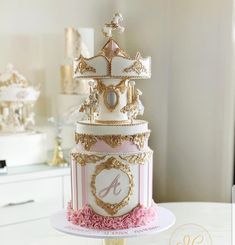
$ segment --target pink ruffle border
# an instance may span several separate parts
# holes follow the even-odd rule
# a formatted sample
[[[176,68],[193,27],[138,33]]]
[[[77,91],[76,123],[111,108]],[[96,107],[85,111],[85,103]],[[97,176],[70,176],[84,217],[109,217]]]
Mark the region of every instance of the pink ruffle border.
[[[94,212],[88,204],[82,209],[78,211],[74,211],[70,202],[69,202],[67,210],[67,218],[72,224],[81,225],[79,226],[93,229],[108,230],[125,229],[138,227],[147,225],[156,219],[157,214],[156,209],[153,205],[149,208],[146,208],[140,205],[135,208],[129,213],[122,216],[114,217],[107,217],[99,215]]]

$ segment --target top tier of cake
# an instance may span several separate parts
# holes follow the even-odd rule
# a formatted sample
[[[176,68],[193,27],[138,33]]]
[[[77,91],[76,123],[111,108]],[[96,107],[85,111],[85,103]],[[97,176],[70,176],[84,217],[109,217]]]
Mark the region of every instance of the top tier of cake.
[[[105,24],[103,31],[104,35],[109,38],[99,53],[91,58],[86,58],[82,55],[74,61],[74,78],[83,78],[92,79],[94,80],[89,82],[90,88],[90,95],[81,106],[80,111],[85,113],[88,120],[92,123],[117,124],[127,124],[132,123],[137,116],[143,114],[144,108],[140,100],[141,91],[135,88],[135,82],[131,79],[137,79],[150,78],[151,74],[151,57],[143,58],[138,51],[135,58],[131,58],[124,50],[120,48],[118,44],[112,37],[113,31],[117,30],[122,32],[125,29],[119,24],[122,19],[121,14],[115,14],[110,23]]]

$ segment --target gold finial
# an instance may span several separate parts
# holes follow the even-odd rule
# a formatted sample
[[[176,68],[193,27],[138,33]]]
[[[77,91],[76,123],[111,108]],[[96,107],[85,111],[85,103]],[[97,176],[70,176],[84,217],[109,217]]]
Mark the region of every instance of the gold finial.
[[[123,21],[123,18],[121,13],[115,13],[110,23],[106,23],[102,30],[102,31],[106,38],[107,37],[111,38],[113,35],[113,31],[117,30],[118,31],[121,33],[124,32],[125,28],[119,24],[121,23],[119,22]]]

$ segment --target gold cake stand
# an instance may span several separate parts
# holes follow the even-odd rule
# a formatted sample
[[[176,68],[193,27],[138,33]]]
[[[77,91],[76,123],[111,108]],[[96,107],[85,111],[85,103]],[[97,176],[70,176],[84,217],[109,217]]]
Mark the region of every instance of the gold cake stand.
[[[103,243],[105,245],[126,245],[126,239],[105,239]]]
[[[58,212],[51,217],[51,225],[57,230],[61,232],[76,236],[91,238],[96,238],[103,239],[103,245],[127,245],[127,238],[143,236],[156,234],[165,231],[175,224],[176,219],[174,214],[169,210],[160,206],[156,205],[157,211],[157,219],[150,224],[149,225],[136,228],[127,229],[119,230],[97,230],[86,228],[81,227],[77,225],[74,225],[66,220],[66,211],[64,210]]]

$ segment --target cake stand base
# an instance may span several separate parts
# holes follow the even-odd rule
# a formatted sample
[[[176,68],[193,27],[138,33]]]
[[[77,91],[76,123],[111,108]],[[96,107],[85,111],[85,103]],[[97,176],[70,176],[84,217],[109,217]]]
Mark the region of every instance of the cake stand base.
[[[103,245],[126,245],[126,239],[106,239],[103,241]]]
[[[167,209],[156,205],[158,215],[156,220],[149,225],[143,226],[136,228],[125,229],[119,230],[98,230],[86,228],[82,227],[78,225],[74,225],[66,220],[66,211],[64,210],[58,212],[51,217],[51,223],[54,228],[62,232],[72,235],[85,237],[92,238],[97,238],[104,239],[104,245],[125,245],[127,241],[123,238],[129,238],[134,237],[154,234],[162,232],[168,229],[174,225],[176,219],[173,213]]]

